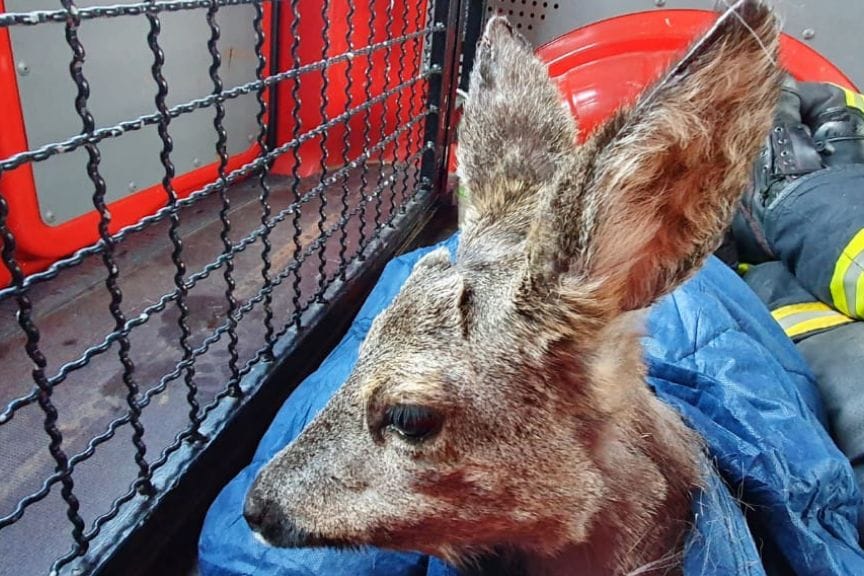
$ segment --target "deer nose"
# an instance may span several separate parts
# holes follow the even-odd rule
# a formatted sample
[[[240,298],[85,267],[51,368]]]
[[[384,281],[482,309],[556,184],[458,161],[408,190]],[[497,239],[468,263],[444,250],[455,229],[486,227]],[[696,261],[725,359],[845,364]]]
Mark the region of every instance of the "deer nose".
[[[300,547],[308,545],[311,541],[311,535],[304,530],[297,527],[289,517],[281,513],[277,504],[253,486],[247,495],[244,504],[243,515],[252,531],[266,544],[278,547]]]
[[[244,503],[243,515],[252,531],[267,544],[278,546],[282,545],[284,531],[278,508],[275,502],[254,485],[248,493]]]
[[[249,492],[245,500],[243,514],[249,527],[256,532],[261,533],[264,527],[265,520],[268,507],[264,498],[260,498],[253,490]]]

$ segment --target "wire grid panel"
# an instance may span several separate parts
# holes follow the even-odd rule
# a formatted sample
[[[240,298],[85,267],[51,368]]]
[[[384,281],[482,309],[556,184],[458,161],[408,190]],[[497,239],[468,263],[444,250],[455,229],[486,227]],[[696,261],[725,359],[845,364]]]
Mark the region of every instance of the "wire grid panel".
[[[272,361],[274,346],[302,330],[310,308],[327,304],[332,293],[391,230],[405,224],[403,216],[435,183],[420,174],[422,156],[439,144],[425,140],[426,123],[437,115],[428,86],[442,67],[424,61],[431,43],[446,32],[446,24],[429,22],[427,3],[384,0],[323,0],[319,2],[247,0],[130,1],[111,5],[60,0],[52,6],[0,4],[0,45],[20,30],[44,27],[46,42],[63,43],[66,52],[53,51],[57,107],[67,111],[63,126],[77,129],[0,156],[0,258],[12,281],[0,291],[0,410],[0,466],[5,472],[0,494],[0,574],[86,572],[88,552],[101,551],[174,481],[184,458],[201,448],[218,428],[213,418],[231,412],[261,381],[249,376]],[[58,160],[87,175],[84,183],[66,179],[74,193],[87,198],[97,240],[33,273],[26,273],[13,222],[15,205],[5,184],[48,161]],[[122,155],[122,163],[150,167],[147,176],[159,185],[161,207],[119,230],[111,221],[115,208],[105,175],[106,148],[144,133],[154,144]],[[176,149],[192,115],[208,119],[193,126],[194,138],[208,140],[213,173],[202,185],[188,191],[187,162]],[[133,74],[98,67],[109,60],[87,56],[128,46],[147,49],[150,65]],[[93,111],[113,97],[144,92],[153,105],[107,125]],[[192,49],[207,55],[193,71],[200,94],[177,94],[177,63]],[[204,33],[168,38],[179,21],[194,22]],[[235,162],[238,140],[255,153],[240,165]],[[31,115],[25,126],[38,134],[39,114]],[[252,97],[252,105],[230,107],[242,97]],[[278,32],[280,39],[271,55],[269,38]],[[120,88],[109,81],[113,73],[126,84]],[[139,34],[122,34],[131,25]]]
[[[112,50],[88,49],[83,71],[91,89],[87,107],[100,125],[111,125],[152,112],[154,94],[136,80],[149,74],[154,58],[145,40],[149,29],[146,18],[96,19],[82,23],[79,34],[83,47],[113,46]],[[42,26],[14,27],[10,29],[20,100],[30,146],[37,147],[80,132],[80,121],[74,107],[75,84],[68,71],[68,47],[61,22]],[[196,11],[182,11],[161,18],[160,45],[168,56],[162,71],[171,88],[167,96],[169,106],[198,98],[210,81],[208,73],[210,55],[207,50],[209,27]],[[161,142],[155,128],[102,142],[100,172],[107,184],[106,199],[113,202],[158,183],[161,177],[159,153]],[[92,210],[84,149],[33,164],[33,172],[42,220],[54,227]],[[248,31],[254,12],[252,5],[226,7],[216,16],[220,29],[220,49],[225,55],[221,76],[228,87],[255,81],[254,38]],[[213,115],[208,108],[189,113],[174,121],[172,159],[179,174],[189,173],[212,160],[213,148],[211,136]],[[225,102],[229,154],[234,157],[255,144],[257,101],[253,92]],[[12,12],[55,8],[58,0],[5,0],[6,9]],[[116,38],[138,38],[138,42],[116,42]],[[99,0],[80,1],[82,9]],[[139,159],[135,163],[127,162],[130,157]]]

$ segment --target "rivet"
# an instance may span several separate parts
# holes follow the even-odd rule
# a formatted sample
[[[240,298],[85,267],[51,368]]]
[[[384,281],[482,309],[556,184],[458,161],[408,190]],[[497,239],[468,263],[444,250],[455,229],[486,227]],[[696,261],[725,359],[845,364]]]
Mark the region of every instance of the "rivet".
[[[44,218],[47,223],[54,223],[56,220],[56,215],[52,212],[54,211],[47,210],[44,214]]]
[[[662,7],[666,5],[666,1],[664,0],[655,0],[655,2],[654,2],[657,7]]]
[[[809,40],[814,38],[816,34],[816,33],[815,29],[811,28],[807,28],[803,30],[802,35],[805,40]]]
[[[192,161],[193,166],[196,167],[196,168],[201,166],[201,160],[198,158],[194,158]]]
[[[136,182],[132,181],[131,180],[128,184],[128,189],[133,192],[138,189],[138,186]]]
[[[16,67],[18,71],[21,76],[25,76],[29,75],[30,71],[30,67],[27,63],[23,61],[19,61]]]

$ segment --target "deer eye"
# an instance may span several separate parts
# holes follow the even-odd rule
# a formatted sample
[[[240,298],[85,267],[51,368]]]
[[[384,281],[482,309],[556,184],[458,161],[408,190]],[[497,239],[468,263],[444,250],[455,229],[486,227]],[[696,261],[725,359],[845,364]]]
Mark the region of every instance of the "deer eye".
[[[443,416],[433,409],[418,405],[399,404],[391,407],[385,412],[385,427],[394,431],[402,438],[411,443],[419,443],[432,437],[440,431],[443,421]]]

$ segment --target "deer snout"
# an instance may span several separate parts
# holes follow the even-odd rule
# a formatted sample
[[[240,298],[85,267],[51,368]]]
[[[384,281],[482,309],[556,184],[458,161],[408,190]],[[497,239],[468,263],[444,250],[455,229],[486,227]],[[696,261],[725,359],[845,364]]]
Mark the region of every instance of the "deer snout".
[[[301,547],[310,545],[311,538],[307,532],[296,526],[288,516],[280,512],[278,504],[258,487],[260,483],[256,481],[245,500],[243,514],[251,530],[268,545],[279,547]]]

